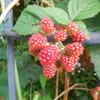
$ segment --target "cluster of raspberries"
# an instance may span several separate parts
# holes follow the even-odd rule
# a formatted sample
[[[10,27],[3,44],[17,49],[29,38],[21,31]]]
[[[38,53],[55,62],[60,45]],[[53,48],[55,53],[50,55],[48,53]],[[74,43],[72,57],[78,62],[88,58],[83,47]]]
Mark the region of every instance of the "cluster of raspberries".
[[[79,57],[83,52],[84,49],[81,42],[83,42],[86,38],[86,37],[82,31],[78,29],[78,25],[76,23],[72,22],[71,22],[65,27],[62,25],[58,25],[54,26],[54,22],[48,18],[47,17],[43,17],[40,23],[40,27],[42,31],[32,35],[29,41],[29,51],[32,56],[38,56],[40,62],[43,67],[43,75],[47,78],[49,79],[53,77],[55,75],[58,65],[57,67],[57,62],[59,62],[61,67],[62,67],[68,72],[70,72],[74,70],[75,68],[75,63],[77,63],[79,59]],[[65,41],[66,40],[68,35],[71,35],[73,42],[66,45],[63,50],[63,54],[61,50],[53,45],[48,45],[48,43],[46,35],[52,34],[50,33],[54,33],[54,38],[56,42],[60,42],[61,44],[61,41]]]

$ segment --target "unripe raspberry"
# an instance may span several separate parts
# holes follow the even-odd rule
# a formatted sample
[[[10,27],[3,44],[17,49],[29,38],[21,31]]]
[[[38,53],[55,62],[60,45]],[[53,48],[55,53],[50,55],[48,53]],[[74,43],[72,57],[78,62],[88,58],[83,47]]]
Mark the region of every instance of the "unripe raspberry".
[[[68,25],[66,27],[66,29],[69,35],[74,35],[78,30],[78,25],[76,23],[72,22],[68,23]]]
[[[60,30],[64,30],[65,29],[63,25],[59,24],[61,25],[55,25],[55,28],[58,32]]]
[[[43,31],[47,34],[49,34],[54,31],[54,22],[48,18],[47,17],[43,17],[40,23],[40,27],[42,30]]]
[[[68,72],[70,72],[74,70],[74,64],[73,57],[68,57],[68,56],[64,54],[64,56],[63,54],[60,60],[61,64],[61,66]]]
[[[37,33],[32,35],[30,39],[29,40],[29,50],[31,55],[36,56],[37,56],[40,50],[45,46],[47,42],[47,38],[42,34],[39,32]]]
[[[79,31],[72,36],[72,40],[75,42],[83,42],[86,38],[85,34],[80,30],[77,30]]]
[[[43,74],[46,78],[50,79],[50,78],[54,77],[54,76],[56,73],[57,68],[55,64],[51,64],[51,65],[44,66],[43,69]]]
[[[81,43],[76,42],[74,43],[70,43],[66,45],[65,50],[66,54],[69,56],[80,56],[83,52],[84,49]]]
[[[67,39],[67,35],[65,31],[61,30],[60,30],[56,32],[55,31],[54,38],[56,41],[65,41]]]
[[[79,57],[77,56],[72,56],[75,64],[76,63],[79,61]]]
[[[56,61],[56,59],[57,61],[59,57],[58,54],[58,48],[57,48],[53,46],[45,46],[40,52],[38,55],[39,56],[39,60],[42,65],[50,65]]]

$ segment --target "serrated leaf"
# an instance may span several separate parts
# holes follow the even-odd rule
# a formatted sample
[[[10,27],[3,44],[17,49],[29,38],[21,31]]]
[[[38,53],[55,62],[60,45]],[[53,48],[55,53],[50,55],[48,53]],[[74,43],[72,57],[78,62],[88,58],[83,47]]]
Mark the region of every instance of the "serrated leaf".
[[[51,7],[46,7],[48,8],[43,8],[45,12],[46,10],[46,13],[48,13],[48,15],[53,17],[58,23],[65,24],[65,25],[69,23],[70,21],[68,17],[67,11],[66,13],[63,9],[62,9],[54,7],[53,8]]]
[[[43,75],[39,75],[41,76],[39,77],[42,88],[45,88],[46,83],[46,79]]]
[[[90,48],[91,60],[94,65],[95,69],[96,72],[98,77],[100,78],[100,45],[91,45]]]
[[[42,7],[34,5],[31,5],[27,6],[27,8],[22,12],[25,13],[26,13],[33,16],[38,19],[41,20],[41,18],[46,17],[50,18],[49,17],[48,15],[42,8]]]
[[[19,35],[30,35],[40,31],[40,29],[39,24],[42,17],[49,17],[46,13],[41,7],[34,5],[31,5],[27,6],[21,14],[21,15],[18,19],[15,25],[12,30],[16,31]]]
[[[100,11],[100,4],[98,0],[70,0],[70,1],[68,5],[68,10],[70,18],[72,21],[75,20],[84,19],[88,18],[93,17]]]
[[[87,29],[85,24],[81,21],[77,21],[74,23],[77,23],[79,27],[79,29],[83,31],[86,36],[86,39],[89,40],[90,38],[89,31]]]
[[[39,25],[35,25],[33,27],[33,23],[34,25],[35,23],[40,21],[38,20],[32,16],[28,14],[24,13],[22,13],[18,20],[16,24],[12,30],[16,31],[19,35],[30,35],[35,33],[39,31],[40,30]]]

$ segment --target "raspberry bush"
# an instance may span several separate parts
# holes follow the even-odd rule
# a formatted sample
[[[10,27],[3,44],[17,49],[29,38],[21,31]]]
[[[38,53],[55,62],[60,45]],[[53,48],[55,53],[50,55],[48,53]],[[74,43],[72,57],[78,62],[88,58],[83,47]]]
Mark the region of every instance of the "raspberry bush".
[[[43,0],[23,0],[23,3],[19,0],[20,6],[14,8],[14,23],[16,23],[12,30],[16,31],[23,39],[22,34],[26,40],[21,40],[15,39],[15,58],[17,63],[19,76],[22,92],[22,99],[29,100],[36,100],[38,94],[39,94],[38,99],[41,100],[57,100],[58,95],[62,92],[68,90],[71,86],[71,91],[67,91],[69,96],[66,97],[66,93],[60,97],[58,99],[64,100],[68,99],[71,100],[75,99],[76,100],[90,100],[95,97],[99,96],[99,87],[95,88],[97,81],[97,74],[100,78],[99,65],[100,65],[99,60],[100,59],[99,55],[100,53],[99,46],[90,46],[85,44],[91,42],[88,42],[89,38],[89,31],[94,32],[99,32],[99,18],[100,14],[95,15],[100,12],[100,5],[99,0]],[[8,100],[7,86],[5,86],[8,80],[5,83],[5,73],[8,71],[5,71],[5,67],[2,68],[2,66],[6,66],[6,59],[5,52],[0,43],[1,50],[0,48],[0,88],[0,95],[5,95],[7,99],[3,98],[4,100]],[[2,25],[4,24],[0,24],[0,35],[2,40]],[[45,96],[41,96],[41,90],[44,94],[45,89],[46,91]],[[91,59],[94,64],[94,68],[91,61]],[[47,95],[50,94],[51,98]],[[89,52],[91,48],[91,54]],[[38,90],[38,93],[34,92]],[[94,88],[93,91],[90,89]],[[97,42],[97,40],[92,43]],[[75,84],[76,86],[72,88]],[[4,81],[3,78],[1,78],[4,77]],[[3,92],[4,89],[4,94]]]

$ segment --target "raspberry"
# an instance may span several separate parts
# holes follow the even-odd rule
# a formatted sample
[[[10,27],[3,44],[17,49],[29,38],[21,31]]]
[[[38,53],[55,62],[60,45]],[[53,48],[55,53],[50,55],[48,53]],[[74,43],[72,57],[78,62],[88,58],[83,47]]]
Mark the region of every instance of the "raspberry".
[[[68,57],[68,56],[64,54],[64,56],[63,54],[60,60],[61,61],[61,65],[66,71],[70,72],[74,70],[74,62],[73,57]]]
[[[82,54],[84,49],[81,43],[76,42],[74,43],[70,43],[66,45],[65,50],[66,54],[69,56],[78,56]]]
[[[100,87],[98,85],[96,88],[95,86],[95,90],[98,92],[100,92]]]
[[[67,40],[67,35],[65,31],[61,30],[60,30],[56,32],[55,31],[54,38],[56,41],[65,41],[66,38]]]
[[[76,23],[72,22],[68,23],[68,25],[66,27],[66,31],[67,29],[68,34],[73,35],[78,31],[78,25]]]
[[[97,98],[98,94],[95,90],[91,90],[90,92],[93,98],[96,98]],[[94,99],[96,100],[98,99]]]
[[[60,30],[64,30],[65,29],[63,25],[59,24],[61,25],[55,25],[55,28],[58,32]]]
[[[85,34],[80,30],[78,30],[78,32],[72,36],[72,40],[75,42],[83,42],[86,38]]]
[[[57,48],[53,46],[45,46],[40,52],[38,55],[39,56],[39,60],[42,65],[50,65],[56,61],[57,59],[58,61],[58,56],[59,58],[58,53],[58,48]]]
[[[33,56],[37,56],[40,50],[41,49],[34,49],[31,47],[29,47],[29,53]]]
[[[46,17],[42,18],[42,19],[40,23],[40,27],[42,30],[43,31],[47,34],[49,34],[54,31],[54,22],[48,18]]]
[[[53,77],[56,73],[57,68],[55,64],[51,64],[51,65],[44,66],[43,69],[43,75],[47,78],[49,79]]]
[[[29,40],[29,50],[31,55],[36,56],[37,56],[40,50],[45,46],[47,42],[47,38],[39,32],[37,33],[32,35],[30,39]]]
[[[77,56],[72,56],[75,64],[76,63],[79,61],[79,57]]]

